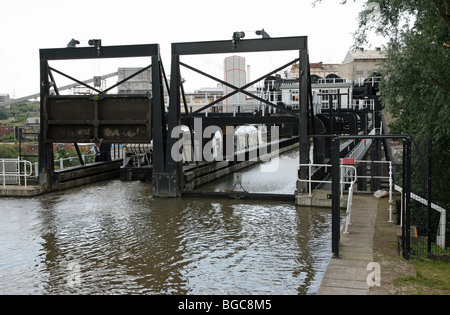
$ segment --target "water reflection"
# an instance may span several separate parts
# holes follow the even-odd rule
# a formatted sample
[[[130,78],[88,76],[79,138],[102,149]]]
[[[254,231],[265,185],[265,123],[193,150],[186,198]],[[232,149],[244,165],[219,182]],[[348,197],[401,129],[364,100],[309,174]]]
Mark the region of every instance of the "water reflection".
[[[23,294],[312,294],[316,292],[330,256],[330,209],[313,209],[277,202],[221,200],[185,198],[181,199],[161,199],[151,197],[151,185],[139,182],[123,182],[116,180],[29,199],[0,198],[0,294],[18,293]]]
[[[242,174],[242,188],[238,184],[235,188],[236,190],[240,190],[244,189],[249,192],[256,193],[267,193],[292,194],[296,191],[297,170],[299,162],[299,153],[296,149],[273,158],[269,162],[258,164],[240,171]],[[201,186],[201,190],[218,191],[228,191],[232,190],[235,184],[234,175],[232,174],[215,180],[215,181]]]

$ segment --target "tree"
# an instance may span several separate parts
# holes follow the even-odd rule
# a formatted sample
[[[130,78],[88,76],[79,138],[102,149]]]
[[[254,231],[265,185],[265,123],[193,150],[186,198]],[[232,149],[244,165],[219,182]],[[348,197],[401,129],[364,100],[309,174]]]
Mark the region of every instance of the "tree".
[[[4,108],[0,108],[0,120],[4,120],[8,118],[8,114]]]

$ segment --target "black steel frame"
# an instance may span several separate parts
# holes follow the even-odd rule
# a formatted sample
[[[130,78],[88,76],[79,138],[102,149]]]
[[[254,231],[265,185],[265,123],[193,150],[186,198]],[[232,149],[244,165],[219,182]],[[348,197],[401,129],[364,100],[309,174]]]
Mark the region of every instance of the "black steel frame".
[[[164,72],[161,61],[159,44],[132,45],[118,46],[101,46],[99,40],[95,47],[79,47],[44,49],[40,49],[40,98],[41,104],[40,109],[41,121],[39,145],[39,173],[41,189],[44,191],[52,191],[54,173],[53,150],[53,144],[45,139],[46,117],[45,106],[46,101],[50,96],[50,90],[52,87],[57,95],[60,95],[51,71],[56,72],[78,83],[91,89],[100,95],[104,95],[108,91],[152,66],[152,94],[153,99],[152,106],[152,136],[160,141],[165,137],[165,115],[164,100],[162,82],[162,73]],[[151,57],[151,66],[147,67],[123,80],[104,91],[101,91],[59,71],[49,66],[49,61],[54,60],[98,59],[113,58],[128,58],[130,57]]]
[[[339,191],[340,183],[340,161],[339,152],[340,140],[357,139],[372,139],[376,140],[399,139],[403,140],[404,147],[403,160],[402,184],[403,186],[401,199],[402,197],[404,208],[403,214],[402,237],[402,254],[405,259],[410,260],[410,210],[411,200],[410,196],[411,192],[411,145],[413,139],[411,135],[343,135],[334,137],[332,141],[332,155],[331,162],[332,168],[331,172],[332,180],[332,191],[331,195],[332,203],[332,248],[333,258],[339,258],[340,226],[340,196]]]
[[[171,130],[181,125],[181,115],[180,110],[181,98],[185,99],[180,70],[180,65],[232,88],[234,91],[188,115],[184,117],[187,121],[202,111],[239,92],[252,96],[269,105],[273,106],[286,113],[288,117],[294,118],[299,125],[300,147],[300,163],[307,163],[309,149],[308,126],[308,104],[312,97],[310,89],[308,48],[306,35],[298,37],[290,37],[263,39],[237,40],[230,40],[199,42],[172,43],[171,79],[169,108],[168,117],[168,131],[165,146],[154,146],[154,153],[158,156],[154,159],[153,178],[153,195],[158,196],[176,197],[181,195],[182,175],[181,163],[174,161],[171,157],[171,148],[179,140],[170,137]],[[180,61],[180,57],[186,55],[203,55],[208,54],[282,51],[298,50],[300,57],[258,79],[251,82],[242,87],[237,87],[232,85]],[[261,99],[255,95],[244,90],[245,89],[295,62],[300,62],[299,92],[300,96],[300,113],[295,113]],[[307,168],[301,168],[302,179],[307,177]],[[184,110],[188,113],[186,104]]]

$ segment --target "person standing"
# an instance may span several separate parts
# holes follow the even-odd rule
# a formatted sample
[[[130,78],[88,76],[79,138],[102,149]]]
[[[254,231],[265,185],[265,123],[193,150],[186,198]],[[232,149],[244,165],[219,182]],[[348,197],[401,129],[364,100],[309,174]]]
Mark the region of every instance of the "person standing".
[[[101,161],[101,154],[100,143],[98,142],[96,142],[94,146],[90,149],[85,152],[84,155],[86,155],[92,152],[95,156],[95,162],[97,162]]]

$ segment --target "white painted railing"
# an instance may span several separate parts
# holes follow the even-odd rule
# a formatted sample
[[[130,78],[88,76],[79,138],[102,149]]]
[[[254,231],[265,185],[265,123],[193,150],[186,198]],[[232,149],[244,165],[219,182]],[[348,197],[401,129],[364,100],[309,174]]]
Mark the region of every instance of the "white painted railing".
[[[388,222],[392,223],[393,222],[392,218],[392,214],[393,208],[392,209],[393,201],[393,172],[392,161],[376,161],[360,160],[356,160],[355,163],[360,164],[360,163],[388,165],[388,175],[386,176],[382,176],[366,175],[368,176],[359,175],[358,178],[371,179],[387,179],[389,184],[389,218]]]
[[[312,168],[317,167],[315,168],[325,167],[325,172],[332,164],[300,164],[299,167],[308,167],[308,179],[302,179],[298,178],[299,181],[303,182],[307,182],[308,184],[309,197],[313,196],[312,195],[312,183],[325,184],[330,184],[333,182],[330,180],[312,180]],[[354,179],[356,181],[357,176],[355,167],[350,165],[340,165],[341,171],[340,181],[341,187],[341,197],[343,193],[343,187],[347,184],[351,184]],[[349,172],[348,169],[354,170],[353,174]],[[346,170],[342,171],[343,167]],[[347,178],[354,178],[350,180]]]
[[[77,157],[70,157],[66,158],[62,158],[55,160],[54,161],[55,165],[59,165],[59,170],[61,170],[65,168],[71,166],[67,166],[67,162],[69,162],[76,161],[78,165],[79,163],[79,158]],[[123,159],[125,156],[126,149],[124,148],[116,148],[116,156],[114,159],[114,148],[111,149],[111,154],[112,160],[119,159]],[[95,158],[95,154],[89,154],[89,153],[85,155],[82,155],[83,162],[86,164],[94,163]]]
[[[350,186],[348,190],[348,194],[346,212],[346,217],[344,231],[343,233],[345,234],[349,234],[348,229],[348,227],[351,223],[351,212],[353,200],[353,191],[354,183],[356,182],[356,178],[355,181],[351,182]]]
[[[6,185],[20,185],[24,182],[25,187],[27,187],[27,182],[28,178],[32,176],[33,168],[31,162],[17,159],[0,159],[0,163],[1,169],[0,174],[2,182],[3,188],[6,188]]]
[[[32,163],[30,161],[22,160],[17,159],[0,159],[0,183],[4,188],[8,185],[22,185],[22,182],[26,188],[29,178],[38,178],[39,170],[39,166],[38,162]],[[54,161],[55,165],[58,165],[60,170],[64,169],[68,166],[67,162],[75,161],[79,162],[78,157],[71,157],[67,158],[61,158]],[[125,148],[121,148],[116,151],[116,156],[114,159],[114,153],[115,152],[111,151],[113,160],[118,159],[124,158],[125,154]],[[87,156],[83,155],[83,161],[87,164],[89,164],[87,160],[91,160],[90,164],[94,162],[95,155],[89,155]]]
[[[353,99],[352,102],[351,106],[353,110],[362,110],[366,109],[373,110],[375,105],[374,100],[375,99]]]
[[[443,208],[433,203],[432,202],[431,207],[431,208],[439,212],[440,214],[440,218],[438,231],[437,235],[436,244],[442,248],[445,248],[446,230],[446,209]],[[410,198],[419,202],[423,204],[424,205],[428,205],[428,201],[425,199],[413,193],[410,193]],[[401,203],[401,220],[400,224],[402,227],[403,223],[402,219],[403,217],[403,203]],[[401,193],[403,189],[399,186],[395,185],[395,190]]]
[[[334,83],[332,84],[339,83],[350,83],[352,82],[348,79],[342,78],[327,78],[323,79],[320,79],[318,80],[318,84],[323,84]]]
[[[343,190],[345,189],[345,185],[350,185],[348,189],[348,193],[346,211],[346,217],[344,229],[344,233],[348,235],[348,227],[351,223],[351,214],[353,199],[353,195],[354,185],[357,180],[357,172],[355,167],[351,165],[340,165],[340,170],[341,198],[343,195]],[[300,164],[299,169],[302,167],[308,167],[308,179],[302,179],[298,178],[299,181],[308,183],[309,198],[312,196],[312,183],[326,183],[330,184],[333,182],[330,180],[312,180],[312,167],[325,167],[326,169],[332,165],[328,164]]]

